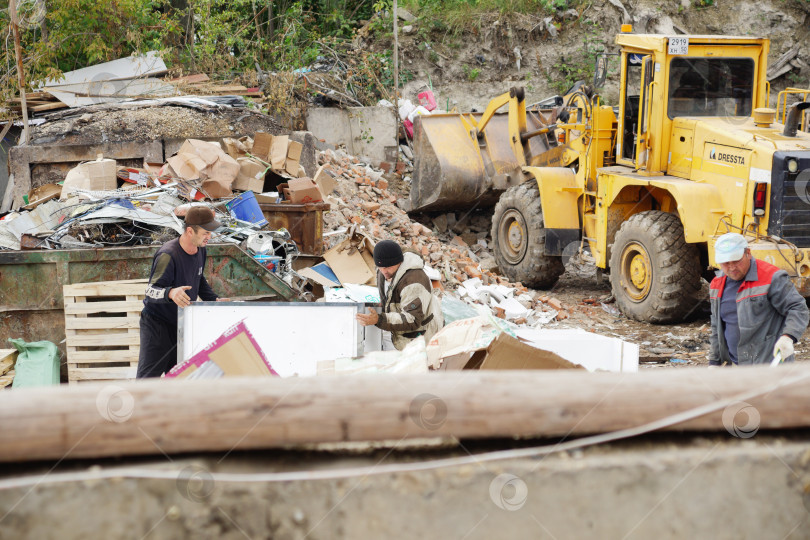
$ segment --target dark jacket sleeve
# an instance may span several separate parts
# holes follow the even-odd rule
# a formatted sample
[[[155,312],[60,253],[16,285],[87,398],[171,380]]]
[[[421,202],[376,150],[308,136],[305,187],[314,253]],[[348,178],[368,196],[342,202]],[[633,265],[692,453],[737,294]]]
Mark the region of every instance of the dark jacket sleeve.
[[[810,315],[805,299],[801,296],[790,280],[786,272],[780,271],[774,275],[768,294],[769,300],[774,309],[786,318],[783,333],[792,337],[795,342],[799,341],[807,328]]]
[[[145,299],[146,303],[169,303],[172,301],[168,298],[168,294],[171,289],[175,271],[173,259],[169,253],[162,253],[154,260],[151,278],[146,290]]]
[[[213,301],[217,300],[218,296],[214,292],[203,275],[200,276],[199,291],[198,296],[205,301]]]

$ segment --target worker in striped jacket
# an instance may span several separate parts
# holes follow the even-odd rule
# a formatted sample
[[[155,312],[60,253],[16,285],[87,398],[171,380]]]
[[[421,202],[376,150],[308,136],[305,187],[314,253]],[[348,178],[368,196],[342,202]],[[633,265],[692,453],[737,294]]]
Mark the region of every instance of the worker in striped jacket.
[[[368,314],[358,314],[357,319],[363,327],[373,325],[390,334],[394,349],[401,350],[413,339],[424,336],[426,343],[443,325],[440,299],[432,293],[432,284],[424,270],[424,262],[420,256],[411,252],[404,253],[398,244],[390,240],[383,240],[376,245],[373,254],[377,272],[378,285],[381,301],[381,313],[370,307]]]

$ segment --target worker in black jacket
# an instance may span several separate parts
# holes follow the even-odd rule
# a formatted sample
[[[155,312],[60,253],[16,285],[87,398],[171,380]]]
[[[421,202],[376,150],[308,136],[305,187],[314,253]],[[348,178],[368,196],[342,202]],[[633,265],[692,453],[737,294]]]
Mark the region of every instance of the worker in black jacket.
[[[215,219],[214,213],[210,208],[194,206],[185,215],[186,228],[181,236],[164,244],[155,255],[140,320],[140,351],[137,378],[159,377],[168,371],[176,364],[177,332],[178,320],[177,307],[185,308],[198,298],[208,301],[220,300],[205,279],[203,272],[206,259],[206,246],[211,237],[211,233],[221,225]]]

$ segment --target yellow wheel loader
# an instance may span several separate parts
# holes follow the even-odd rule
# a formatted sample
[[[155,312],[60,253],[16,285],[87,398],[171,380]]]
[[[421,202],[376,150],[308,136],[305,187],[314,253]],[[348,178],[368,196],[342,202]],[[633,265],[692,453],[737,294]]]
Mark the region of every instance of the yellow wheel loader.
[[[605,104],[590,88],[576,88],[557,103],[525,104],[522,88],[494,99],[481,114],[443,114],[419,117],[415,126],[415,167],[410,202],[413,210],[464,209],[495,204],[492,227],[495,258],[504,276],[537,288],[550,288],[564,271],[563,260],[587,246],[599,267],[607,271],[619,308],[629,318],[656,323],[678,322],[691,314],[701,302],[701,278],[713,276],[715,240],[727,231],[741,232],[747,236],[754,256],[786,270],[803,296],[810,296],[810,136],[807,132],[810,90],[789,89],[778,95],[777,110],[767,108],[770,90],[766,77],[769,40],[748,37],[639,35],[627,32],[615,37],[620,49],[620,101],[616,109]],[[496,112],[508,104],[507,113]]]

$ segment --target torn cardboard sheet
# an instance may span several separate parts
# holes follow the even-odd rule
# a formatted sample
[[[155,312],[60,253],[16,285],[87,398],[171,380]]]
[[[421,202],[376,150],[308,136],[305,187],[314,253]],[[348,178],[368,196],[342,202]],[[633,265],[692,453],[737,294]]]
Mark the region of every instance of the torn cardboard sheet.
[[[183,363],[178,365],[165,375],[168,378],[217,378],[225,376],[278,376],[254,338],[252,334],[245,325],[243,320],[230,328],[212,343],[204,349]]]
[[[298,271],[299,275],[316,283],[324,287],[333,288],[342,287],[337,277],[328,265],[327,263],[323,262],[311,267],[302,269]]]
[[[486,354],[481,362],[479,369],[483,370],[566,369],[585,369],[571,362],[552,352],[525,343],[502,332],[486,349]],[[467,366],[468,369],[476,366]]]
[[[373,260],[374,242],[367,236],[352,229],[347,239],[327,251],[323,256],[326,261],[341,283],[364,284],[372,285],[376,284],[376,267]]]
[[[531,345],[553,352],[569,361],[583,366],[590,371],[637,372],[639,363],[639,345],[616,338],[597,334],[580,329],[536,329],[526,327],[516,329],[516,335]]]

